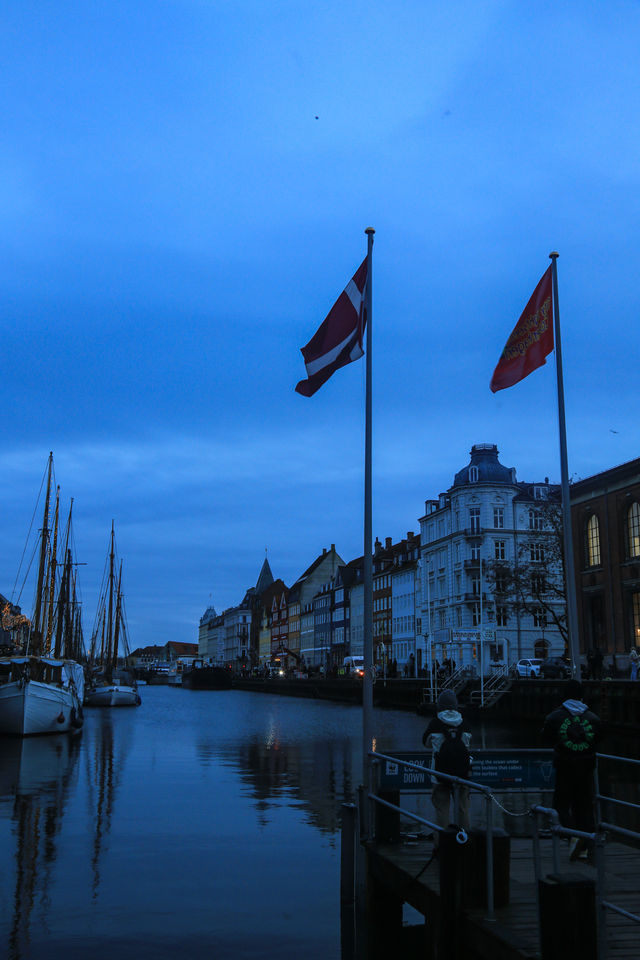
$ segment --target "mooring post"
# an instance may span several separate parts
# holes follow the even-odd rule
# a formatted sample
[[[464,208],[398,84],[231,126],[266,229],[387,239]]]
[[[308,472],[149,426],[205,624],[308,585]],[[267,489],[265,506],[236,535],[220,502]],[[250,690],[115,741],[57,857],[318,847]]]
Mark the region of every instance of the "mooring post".
[[[460,843],[459,827],[450,825],[447,829],[441,832],[439,842],[440,888],[440,904],[438,956],[439,960],[462,960],[459,922],[462,910],[463,898],[464,864],[467,843]]]
[[[342,808],[340,877],[340,919],[341,941],[341,957],[345,960],[352,960],[355,956],[355,907],[356,891],[355,862],[357,813],[355,804],[343,803]]]

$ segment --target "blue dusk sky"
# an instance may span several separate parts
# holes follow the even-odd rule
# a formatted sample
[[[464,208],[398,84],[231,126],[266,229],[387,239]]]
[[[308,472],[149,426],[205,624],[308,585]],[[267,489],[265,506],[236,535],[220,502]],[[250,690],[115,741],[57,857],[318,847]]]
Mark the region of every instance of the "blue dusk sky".
[[[253,0],[23,0],[3,7],[0,168],[3,435],[0,457],[0,593],[11,595],[49,449],[53,451],[64,511],[72,497],[86,636],[91,633],[111,522],[115,519],[132,646],[197,639],[198,620],[211,601],[218,610],[239,602],[268,555],[273,574],[289,584],[332,542],[346,561],[362,553],[365,361],[348,365],[309,400],[293,392],[304,371],[300,348],[310,338],[366,253],[365,227],[375,227],[373,311],[374,537],[399,539],[418,528],[426,500],[449,488],[475,442],[493,442],[521,480],[560,479],[555,359],[513,388],[492,395],[489,380],[510,331],[557,249],[570,475],[583,478],[638,456],[638,312],[640,265],[639,67],[640,5],[629,0],[524,3],[519,0],[257,2]],[[34,593],[26,584],[19,601],[29,612]]]

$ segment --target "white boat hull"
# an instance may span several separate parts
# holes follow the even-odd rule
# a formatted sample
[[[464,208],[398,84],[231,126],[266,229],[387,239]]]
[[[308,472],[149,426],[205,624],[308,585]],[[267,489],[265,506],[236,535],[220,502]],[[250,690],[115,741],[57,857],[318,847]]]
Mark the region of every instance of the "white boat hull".
[[[26,680],[7,683],[0,686],[0,733],[21,736],[65,733],[78,729],[82,721],[81,707],[78,695],[72,689],[33,680]]]
[[[126,706],[136,706],[140,704],[141,700],[139,695],[134,687],[121,685],[108,685],[95,688],[87,693],[85,702],[87,706],[109,707]]]

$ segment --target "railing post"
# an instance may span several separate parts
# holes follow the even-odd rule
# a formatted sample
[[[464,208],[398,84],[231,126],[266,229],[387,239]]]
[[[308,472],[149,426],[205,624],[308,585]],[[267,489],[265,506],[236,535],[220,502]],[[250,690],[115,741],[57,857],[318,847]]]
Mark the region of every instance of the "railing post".
[[[487,848],[486,853],[487,889],[487,909],[486,920],[494,920],[494,861],[493,838],[493,813],[491,797],[486,793],[486,821],[487,825],[486,838],[486,844]]]
[[[595,839],[594,850],[596,873],[597,931],[598,960],[606,960],[607,954],[607,926],[606,907],[603,902],[605,898],[605,838],[603,832],[598,832]]]

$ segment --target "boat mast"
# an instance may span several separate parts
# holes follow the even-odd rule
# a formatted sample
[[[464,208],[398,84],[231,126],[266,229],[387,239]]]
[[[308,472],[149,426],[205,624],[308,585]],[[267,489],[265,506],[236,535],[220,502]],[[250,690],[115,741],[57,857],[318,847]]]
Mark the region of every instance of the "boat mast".
[[[117,590],[117,594],[115,618],[114,643],[113,656],[112,660],[114,669],[117,669],[118,648],[118,644],[122,612],[121,582],[122,578],[122,560],[120,564]]]
[[[56,633],[54,653],[55,658],[59,658],[62,652],[63,644],[63,630],[68,619],[68,610],[70,591],[71,557],[69,546],[69,542],[73,502],[73,497],[71,501],[65,536],[63,575],[57,603]]]
[[[107,646],[105,662],[111,672],[111,663],[113,644],[113,612],[114,578],[114,561],[115,557],[114,540],[114,523],[112,520],[111,543],[110,547],[109,598],[107,634]]]
[[[57,545],[59,513],[59,501],[60,489],[58,485],[56,492],[56,502],[54,518],[53,537],[53,542],[50,560],[50,572],[48,597],[46,601],[48,608],[48,621],[46,639],[44,646],[46,653],[50,653],[53,630],[53,619],[56,571],[57,563]]]
[[[40,652],[44,627],[44,612],[42,608],[43,589],[47,555],[50,496],[53,464],[53,455],[50,451],[48,462],[47,482],[43,522],[41,537],[40,554],[33,623],[34,653]]]

